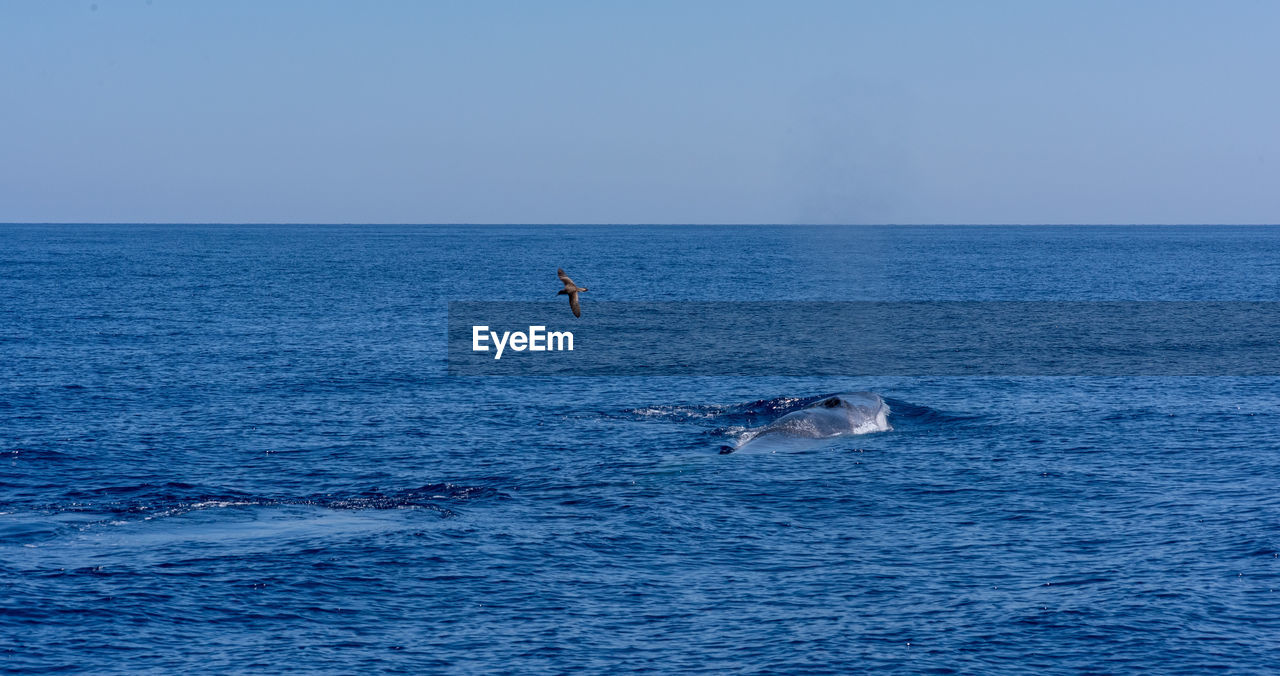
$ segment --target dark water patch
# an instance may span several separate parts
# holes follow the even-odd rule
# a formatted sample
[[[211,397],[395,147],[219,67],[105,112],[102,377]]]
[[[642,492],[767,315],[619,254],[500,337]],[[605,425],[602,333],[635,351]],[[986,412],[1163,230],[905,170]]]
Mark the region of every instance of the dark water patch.
[[[335,510],[372,510],[425,509],[435,511],[444,516],[456,516],[456,507],[465,502],[510,498],[508,494],[493,486],[472,486],[449,483],[430,484],[408,489],[386,490],[371,488],[351,493],[327,492],[295,497],[272,495],[261,495],[240,491],[211,491],[206,487],[178,482],[169,482],[162,484],[143,484],[68,491],[61,502],[40,504],[8,503],[0,507],[15,512],[61,513],[118,518],[142,516],[147,519],[179,515],[204,509],[297,506],[312,506]]]
[[[67,459],[73,457],[67,453],[53,449],[45,448],[15,447],[10,449],[0,450],[0,458],[8,458],[13,460],[30,461],[54,461]]]

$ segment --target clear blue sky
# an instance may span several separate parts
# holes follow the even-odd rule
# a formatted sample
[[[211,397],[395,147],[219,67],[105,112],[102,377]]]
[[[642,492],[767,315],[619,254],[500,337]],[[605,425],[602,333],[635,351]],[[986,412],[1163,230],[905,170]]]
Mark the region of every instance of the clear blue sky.
[[[6,0],[0,8],[0,221],[218,222],[851,223],[1277,223],[1280,210],[1280,1],[975,2],[759,2],[349,1]]]

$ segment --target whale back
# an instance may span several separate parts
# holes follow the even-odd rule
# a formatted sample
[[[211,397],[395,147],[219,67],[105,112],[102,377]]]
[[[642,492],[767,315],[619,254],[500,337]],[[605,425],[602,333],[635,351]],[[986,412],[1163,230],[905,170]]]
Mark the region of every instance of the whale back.
[[[871,392],[854,392],[832,395],[801,409],[787,414],[767,426],[748,432],[738,446],[737,450],[775,451],[782,447],[790,448],[796,446],[808,447],[809,443],[794,444],[790,440],[812,440],[892,430],[888,420],[889,408],[878,394]]]

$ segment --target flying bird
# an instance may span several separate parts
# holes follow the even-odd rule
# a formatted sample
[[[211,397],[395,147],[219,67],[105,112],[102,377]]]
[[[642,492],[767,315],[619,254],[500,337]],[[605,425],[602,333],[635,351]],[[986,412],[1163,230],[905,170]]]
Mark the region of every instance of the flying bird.
[[[566,274],[563,269],[557,269],[557,275],[564,285],[564,289],[560,290],[556,295],[568,295],[571,309],[575,317],[581,317],[581,311],[578,293],[588,291],[588,287],[578,287]]]

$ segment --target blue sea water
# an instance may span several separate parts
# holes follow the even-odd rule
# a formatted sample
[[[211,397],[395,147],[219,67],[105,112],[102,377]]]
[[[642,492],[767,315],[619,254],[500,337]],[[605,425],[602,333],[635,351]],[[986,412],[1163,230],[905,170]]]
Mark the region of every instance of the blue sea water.
[[[1271,673],[1280,648],[1280,377],[448,377],[445,365],[448,300],[553,300],[562,266],[597,300],[1280,300],[1280,227],[502,227],[3,225],[0,240],[0,668],[11,671],[128,672],[510,672],[701,671],[828,674],[870,669],[911,673]],[[889,401],[893,431],[831,440],[799,453],[720,454],[733,436],[830,393],[872,389]]]

